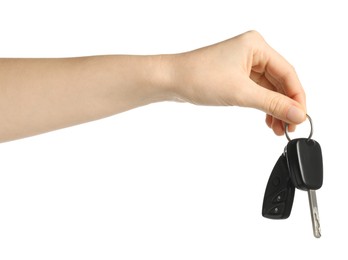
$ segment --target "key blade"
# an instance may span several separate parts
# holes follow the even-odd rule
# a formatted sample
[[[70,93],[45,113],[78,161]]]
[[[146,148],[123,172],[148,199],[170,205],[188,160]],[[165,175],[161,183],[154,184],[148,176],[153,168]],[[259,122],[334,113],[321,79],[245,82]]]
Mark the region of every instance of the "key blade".
[[[316,194],[315,190],[308,190],[308,194],[310,207],[311,217],[312,221],[313,233],[316,238],[320,238],[321,236],[321,230],[319,217],[317,201]]]

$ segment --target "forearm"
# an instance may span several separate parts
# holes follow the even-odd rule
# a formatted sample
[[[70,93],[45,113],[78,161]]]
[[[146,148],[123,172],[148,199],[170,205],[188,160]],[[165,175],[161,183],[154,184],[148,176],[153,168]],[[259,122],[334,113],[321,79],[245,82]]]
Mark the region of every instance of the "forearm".
[[[160,56],[145,56],[111,55],[109,56],[100,56],[73,58],[45,59],[0,59],[0,142],[21,138],[98,119],[154,102],[165,100],[170,96],[168,85],[168,61]]]

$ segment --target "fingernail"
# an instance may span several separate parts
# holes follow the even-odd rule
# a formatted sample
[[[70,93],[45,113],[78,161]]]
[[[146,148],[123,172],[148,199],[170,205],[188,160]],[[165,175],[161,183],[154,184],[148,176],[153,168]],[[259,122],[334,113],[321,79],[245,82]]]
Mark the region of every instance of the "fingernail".
[[[288,120],[294,123],[300,123],[304,121],[306,116],[306,114],[300,109],[295,106],[291,106],[289,110],[288,109],[287,118]]]

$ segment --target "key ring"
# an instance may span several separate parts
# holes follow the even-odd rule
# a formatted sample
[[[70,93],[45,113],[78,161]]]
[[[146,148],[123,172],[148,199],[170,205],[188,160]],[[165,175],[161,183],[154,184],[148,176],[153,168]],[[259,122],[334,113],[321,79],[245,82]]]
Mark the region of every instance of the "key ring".
[[[313,134],[313,125],[311,117],[307,114],[306,115],[306,116],[308,119],[310,123],[311,128],[310,133],[308,137],[308,140],[311,139],[311,138]],[[290,139],[288,132],[288,126],[289,126],[286,122],[285,127],[285,131],[286,139],[287,137],[288,141],[291,141],[291,137]]]

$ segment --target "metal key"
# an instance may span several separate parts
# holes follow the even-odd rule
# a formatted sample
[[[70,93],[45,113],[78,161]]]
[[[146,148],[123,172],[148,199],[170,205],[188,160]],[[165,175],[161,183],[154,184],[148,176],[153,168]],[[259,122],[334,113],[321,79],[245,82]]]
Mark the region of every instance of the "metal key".
[[[285,149],[285,153],[287,158],[290,177],[295,187],[308,192],[309,203],[310,207],[311,217],[314,237],[318,238],[321,237],[321,232],[318,208],[316,194],[315,190],[321,188],[323,181],[323,167],[321,147],[315,140],[311,139],[312,131],[309,138],[300,138],[291,140],[287,134],[287,125],[286,127],[286,134],[289,140],[289,142]],[[309,119],[312,127],[310,116]]]
[[[321,230],[320,225],[319,214],[318,210],[316,194],[315,190],[309,190],[308,193],[310,208],[312,223],[313,233],[316,238],[320,238],[321,236]]]

